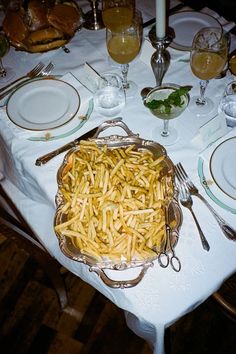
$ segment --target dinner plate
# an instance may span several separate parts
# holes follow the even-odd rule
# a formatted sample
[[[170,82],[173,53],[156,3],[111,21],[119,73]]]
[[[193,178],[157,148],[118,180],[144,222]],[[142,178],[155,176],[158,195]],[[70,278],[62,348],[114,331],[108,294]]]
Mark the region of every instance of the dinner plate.
[[[80,104],[80,96],[73,86],[63,81],[56,79],[40,79],[29,82],[23,85],[12,94],[9,99],[7,105],[7,112],[8,116],[12,122],[24,129],[37,131],[56,128],[66,123],[72,119],[78,111]]]
[[[226,140],[216,147],[213,152],[210,159],[209,165],[211,174],[213,179],[217,185],[225,194],[234,199],[236,199],[236,141],[236,137],[233,137]]]
[[[199,157],[198,164],[198,173],[200,180],[201,183],[206,193],[211,199],[214,202],[219,206],[224,209],[231,212],[231,213],[236,214],[236,205],[235,200],[224,193],[213,180],[209,169],[209,162],[204,159],[201,157]]]
[[[209,15],[203,13],[192,11],[183,11],[174,14],[169,17],[169,26],[173,29],[175,33],[175,37],[170,45],[174,49],[186,51],[190,51],[192,46],[192,42],[195,35],[201,28],[206,27],[221,27],[220,23],[213,17]]]

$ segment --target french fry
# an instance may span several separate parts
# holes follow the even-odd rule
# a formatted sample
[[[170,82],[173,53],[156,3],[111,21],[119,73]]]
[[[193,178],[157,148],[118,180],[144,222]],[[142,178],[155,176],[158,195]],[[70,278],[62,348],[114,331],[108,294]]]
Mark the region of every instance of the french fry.
[[[110,149],[106,146],[100,147],[90,141],[81,141],[80,148],[72,153],[69,158],[69,164],[64,167],[62,181],[61,192],[65,200],[65,204],[60,211],[66,214],[66,221],[63,221],[55,226],[55,231],[63,236],[71,238],[73,245],[83,252],[98,260],[142,260],[156,255],[155,250],[160,250],[165,236],[164,192],[168,187],[168,196],[173,192],[172,180],[169,175],[164,177],[162,172],[164,156],[155,159],[151,151],[144,149],[136,150],[135,144],[124,148],[116,148]]]

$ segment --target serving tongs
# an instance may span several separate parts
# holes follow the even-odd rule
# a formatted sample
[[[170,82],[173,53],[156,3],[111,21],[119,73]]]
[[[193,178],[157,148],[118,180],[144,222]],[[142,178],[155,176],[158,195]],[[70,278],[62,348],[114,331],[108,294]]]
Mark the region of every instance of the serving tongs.
[[[171,227],[171,218],[170,216],[172,211],[171,206],[171,200],[169,194],[168,183],[169,182],[165,181],[164,188],[164,192],[167,200],[165,206],[164,204],[165,222],[165,239],[164,250],[160,253],[158,257],[158,261],[159,265],[163,268],[167,268],[170,265],[175,272],[179,272],[181,269],[181,263],[179,259],[175,254],[175,252],[172,245],[172,235],[173,231]],[[180,236],[177,233],[176,237]]]

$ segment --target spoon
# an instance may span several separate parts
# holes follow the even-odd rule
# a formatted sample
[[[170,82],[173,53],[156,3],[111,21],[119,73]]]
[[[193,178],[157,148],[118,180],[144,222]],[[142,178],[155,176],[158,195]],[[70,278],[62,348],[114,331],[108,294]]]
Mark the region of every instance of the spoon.
[[[153,88],[151,87],[144,87],[141,91],[140,93],[143,99],[144,100],[148,94]]]

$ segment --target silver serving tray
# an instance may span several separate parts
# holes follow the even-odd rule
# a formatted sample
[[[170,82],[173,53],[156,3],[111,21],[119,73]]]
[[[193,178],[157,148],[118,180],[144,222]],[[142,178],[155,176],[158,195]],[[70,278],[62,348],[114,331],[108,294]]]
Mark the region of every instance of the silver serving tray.
[[[93,138],[88,139],[95,142],[99,146],[103,146],[105,143],[110,148],[126,147],[135,143],[137,149],[147,149],[151,151],[156,158],[165,155],[164,164],[163,175],[171,176],[173,187],[173,195],[171,196],[170,205],[168,210],[170,223],[173,221],[175,225],[171,231],[171,245],[173,249],[177,245],[179,232],[182,223],[182,213],[178,201],[178,192],[175,184],[173,163],[167,155],[165,148],[161,145],[153,141],[147,140],[140,138],[138,134],[135,134],[130,131],[126,124],[121,121],[116,122],[112,121],[111,124],[100,125]],[[160,251],[156,253],[156,256],[147,258],[143,261],[139,261],[135,260],[131,261],[123,261],[116,263],[113,261],[99,261],[91,256],[82,253],[78,248],[74,246],[70,239],[57,232],[56,233],[61,251],[68,257],[76,261],[84,263],[90,267],[90,271],[94,271],[99,275],[106,285],[115,288],[125,288],[134,286],[140,282],[149,267],[153,265],[153,261],[158,258]],[[62,182],[62,178],[70,157],[79,147],[75,147],[68,152],[65,156],[63,162],[58,171],[57,175],[58,191],[55,198],[57,208],[54,221],[54,226],[67,220],[67,215],[61,211],[61,210],[65,203],[64,197],[61,192]],[[123,280],[113,280],[105,274],[105,269],[110,270],[125,271],[135,267],[140,267],[140,273],[135,279]],[[98,137],[101,132],[111,126],[114,127],[118,126],[124,129],[128,136],[112,135],[102,137]]]

